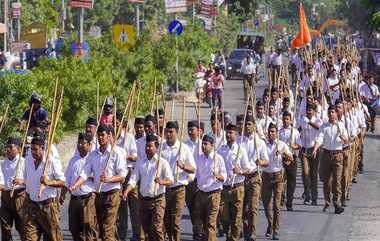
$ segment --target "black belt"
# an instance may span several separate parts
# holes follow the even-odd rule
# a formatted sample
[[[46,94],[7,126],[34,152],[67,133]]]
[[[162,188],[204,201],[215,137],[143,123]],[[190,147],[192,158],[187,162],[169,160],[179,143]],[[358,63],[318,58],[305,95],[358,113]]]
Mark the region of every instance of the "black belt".
[[[41,201],[35,201],[31,200],[30,199],[31,203],[38,205],[46,205],[50,204],[54,202],[55,198],[48,198],[48,199]]]
[[[180,186],[170,187],[166,187],[166,190],[171,191],[175,191],[183,187],[185,187],[185,185],[178,185]]]
[[[279,172],[273,172],[271,173],[267,172],[263,172],[264,177],[265,176],[268,176],[269,178],[273,178],[278,175],[282,175],[282,171],[277,171]]]
[[[105,196],[108,195],[113,194],[119,191],[119,189],[114,189],[104,192],[97,193],[97,195]]]
[[[141,199],[145,201],[154,201],[155,200],[163,197],[164,193],[161,194],[154,197],[145,197],[141,195]]]
[[[19,196],[17,195],[21,194],[26,191],[26,188],[21,188],[19,189],[15,189],[14,191],[14,195]],[[12,191],[10,190],[4,190],[4,192],[10,195]]]
[[[342,150],[331,150],[323,149],[324,152],[331,154],[337,154],[342,153]]]
[[[78,195],[71,195],[71,199],[76,200],[81,200],[86,199],[92,196],[93,193],[88,193],[90,194],[80,195],[76,196]]]
[[[230,189],[239,187],[244,185],[244,182],[239,182],[241,183],[237,183],[233,185],[223,185],[223,188],[226,189]]]
[[[343,147],[343,151],[349,150],[349,146],[345,147]]]
[[[245,174],[246,178],[250,179],[248,178],[253,178],[257,176],[258,172],[256,171],[257,172],[250,173],[246,175]]]
[[[198,191],[201,193],[205,194],[209,194],[220,193],[221,190],[219,189],[215,189],[217,190],[214,190],[207,192],[200,190]]]

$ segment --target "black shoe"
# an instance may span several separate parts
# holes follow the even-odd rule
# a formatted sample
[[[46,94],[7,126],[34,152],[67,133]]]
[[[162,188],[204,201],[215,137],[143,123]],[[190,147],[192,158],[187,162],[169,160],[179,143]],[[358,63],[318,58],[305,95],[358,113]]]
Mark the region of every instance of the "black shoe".
[[[287,207],[287,211],[294,211],[293,207],[289,205],[289,207],[287,204],[286,209]]]
[[[304,201],[304,205],[310,205],[311,203],[310,199],[305,199]]]
[[[268,237],[270,237],[272,233],[271,230],[270,226],[269,228],[268,226],[267,228],[265,236]]]
[[[274,232],[273,235],[272,239],[273,237],[273,240],[279,240],[279,234],[276,232]]]
[[[344,212],[344,208],[340,207],[336,207],[335,210],[335,214],[340,214]]]
[[[327,212],[328,211],[330,206],[329,205],[325,205],[322,211],[325,212]]]
[[[358,170],[359,174],[363,174],[363,168],[361,168]]]
[[[353,178],[352,181],[352,183],[357,183],[357,182],[356,178]]]
[[[347,201],[341,201],[342,208],[343,207],[347,207],[346,202]]]
[[[317,206],[318,205],[316,200],[313,200],[311,204],[313,206]]]
[[[222,228],[218,228],[218,231],[217,236],[220,237],[224,237],[224,232]]]

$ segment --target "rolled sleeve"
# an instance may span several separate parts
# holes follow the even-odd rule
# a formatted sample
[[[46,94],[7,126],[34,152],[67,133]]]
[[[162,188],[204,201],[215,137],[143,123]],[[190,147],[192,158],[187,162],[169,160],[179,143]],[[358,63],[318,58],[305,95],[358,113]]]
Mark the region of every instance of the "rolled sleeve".
[[[52,163],[53,171],[53,175],[54,179],[58,180],[65,181],[65,177],[60,160],[56,159],[53,159],[51,163]]]
[[[140,179],[140,169],[139,164],[138,167],[137,165],[132,173],[130,178],[128,182],[128,185],[130,185],[134,188],[135,188]]]
[[[127,168],[126,167],[125,155],[123,153],[119,152],[115,152],[116,156],[115,158],[116,162],[116,175],[124,177],[127,176],[128,172]]]

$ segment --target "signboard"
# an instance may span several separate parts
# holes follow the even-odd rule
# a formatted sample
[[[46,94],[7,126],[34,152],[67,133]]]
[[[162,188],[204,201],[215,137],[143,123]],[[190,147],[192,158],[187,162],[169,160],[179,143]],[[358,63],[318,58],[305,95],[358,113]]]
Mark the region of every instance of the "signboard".
[[[46,48],[47,40],[47,26],[44,24],[39,23],[35,23],[23,28],[23,30],[21,36],[21,38],[23,42],[27,42],[31,44],[31,48]]]
[[[11,46],[11,52],[14,53],[22,53],[25,49],[29,49],[30,48],[30,44],[29,44],[25,42],[13,42]]]
[[[69,4],[70,7],[75,8],[93,8],[94,1],[92,0],[71,0]]]
[[[77,58],[82,60],[87,61],[89,57],[89,50],[90,52],[89,44],[85,42],[81,44],[79,43],[73,43],[71,46],[71,51],[73,56]]]
[[[200,15],[201,14],[207,16],[213,17],[211,16],[217,16],[217,8],[214,4],[214,1],[212,0],[202,0],[201,5]]]
[[[21,10],[22,6],[20,2],[13,2],[12,5],[12,18],[17,19],[21,17]]]
[[[170,34],[174,34],[178,36],[182,34],[183,32],[183,26],[181,22],[177,20],[173,20],[169,23],[168,27],[168,31]]]
[[[166,13],[173,13],[186,12],[187,10],[187,5],[186,0],[165,0],[165,3]]]
[[[130,46],[134,45],[136,37],[136,33],[135,33],[133,25],[119,24],[115,24],[117,25],[113,25],[113,42],[118,46],[122,48],[128,49]]]

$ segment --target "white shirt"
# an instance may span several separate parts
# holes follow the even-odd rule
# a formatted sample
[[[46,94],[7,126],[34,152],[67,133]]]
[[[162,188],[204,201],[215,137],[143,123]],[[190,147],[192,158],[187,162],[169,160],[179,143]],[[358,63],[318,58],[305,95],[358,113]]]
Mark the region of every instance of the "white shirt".
[[[285,127],[281,128],[279,132],[279,139],[289,145],[289,148],[291,143],[294,144],[300,145],[302,144],[301,142],[300,135],[297,129],[290,126],[286,128]],[[293,134],[292,132],[293,129]],[[292,138],[291,136],[292,134]]]
[[[83,171],[89,154],[82,158],[79,153],[78,150],[75,155],[71,158],[65,172],[65,186],[68,188],[72,187],[75,183],[80,177],[80,175]],[[95,192],[95,186],[93,180],[89,179],[87,179],[83,184],[72,193],[72,195],[77,196],[86,195],[90,193]]]
[[[269,158],[267,148],[264,140],[263,140],[256,134],[257,135],[253,134],[248,137],[244,136],[239,138],[238,143],[241,143],[243,147],[244,147],[246,151],[248,156],[249,168],[251,172],[252,173],[256,172],[258,169],[256,162],[257,159],[262,160],[269,160]],[[255,138],[256,140],[256,147],[255,144]]]
[[[37,168],[35,167],[34,158],[27,158],[25,161],[24,181],[26,185],[26,190],[30,197],[31,201],[43,201],[49,198],[55,198],[57,195],[58,188],[47,186],[44,187],[41,197],[39,198],[40,183],[40,179],[43,174],[45,162],[45,160],[41,161],[41,162]],[[61,162],[57,159],[51,158],[48,164],[47,169],[47,178],[50,180],[58,180],[65,181],[64,172],[63,174]]]
[[[125,155],[120,147],[115,146],[110,159],[106,170],[107,161],[109,157],[111,150],[111,145],[108,145],[107,149],[102,153],[99,147],[97,150],[90,152],[88,157],[83,171],[80,175],[82,178],[86,179],[93,176],[95,185],[96,191],[99,191],[100,183],[100,176],[103,175],[110,177],[111,176],[120,176],[124,177],[127,176],[127,171],[126,166]],[[121,183],[103,183],[100,192],[106,192],[115,189],[121,189]]]
[[[342,122],[342,123],[345,128],[345,129],[348,134],[350,140],[356,136],[357,134],[357,130],[352,121],[347,117],[345,118],[344,116],[338,121]],[[350,142],[348,144],[344,144],[343,147],[345,147],[349,146]]]
[[[222,156],[223,157],[227,173],[227,178],[224,184],[229,186],[233,184],[237,184],[243,182],[244,182],[245,178],[243,175],[234,174],[233,170],[235,167],[243,171],[249,170],[251,172],[254,170],[250,170],[248,162],[248,158],[247,153],[244,147],[240,146],[240,150],[239,151],[239,146],[236,142],[232,144],[231,149],[227,144],[222,146],[218,151],[218,154]]]
[[[241,67],[240,72],[243,74],[255,74],[256,72],[256,65],[252,62],[249,63],[249,65],[246,61],[246,59],[244,59],[241,64]]]
[[[161,194],[165,193],[166,189],[164,185],[159,185],[154,181],[158,171],[158,176],[161,179],[168,179],[174,182],[174,178],[169,164],[164,158],[160,158],[160,164],[157,169],[158,155],[157,153],[151,160],[147,159],[143,160],[138,160],[128,183],[130,186],[135,187],[140,181],[139,188],[140,193],[144,197],[154,197]],[[156,185],[157,187],[157,191],[158,192],[154,193]]]
[[[126,157],[131,156],[137,157],[137,147],[136,143],[135,138],[131,133],[126,133],[125,130],[123,130],[118,140],[117,145],[123,149],[124,149],[126,153]],[[127,160],[127,167],[134,167],[136,162],[131,161]]]
[[[323,148],[329,150],[342,150],[343,147],[342,142],[340,136],[341,135],[346,138],[348,137],[347,132],[342,122],[337,122],[333,124],[329,122],[325,122],[320,128],[319,134],[316,141],[318,144],[323,145]]]
[[[169,146],[166,141],[164,143],[162,149],[162,157],[169,162],[170,167],[173,173],[174,179],[174,184],[170,187],[175,187],[181,185],[188,185],[188,178],[187,178],[190,174],[186,172],[177,166],[177,160],[181,160],[184,164],[187,164],[195,168],[196,168],[196,166],[194,158],[192,153],[188,146],[184,143],[182,143],[182,145],[181,156],[179,156],[180,145],[180,141],[177,140],[172,146]],[[177,171],[179,174],[178,180],[176,180]]]
[[[309,120],[306,116],[302,116],[298,123],[298,128],[301,127],[302,129],[300,134],[301,142],[301,146],[305,148],[310,148],[314,146],[316,138],[317,138],[319,134],[319,130],[316,129],[308,124],[310,122],[320,126],[323,124],[322,120],[314,116]]]
[[[214,158],[214,151],[208,156],[202,153],[196,161],[198,167],[196,173],[197,183],[198,189],[204,192],[209,192],[217,190],[222,190],[223,186],[223,183],[216,179],[214,175],[212,174],[213,172],[224,177],[224,181],[226,180],[227,174],[223,158],[219,154],[215,153],[215,161]]]
[[[146,157],[146,149],[145,151],[146,145],[146,137],[145,135],[137,139],[135,139],[135,141],[137,149],[137,159],[140,160],[144,160]]]
[[[267,173],[271,173],[278,172],[283,170],[283,163],[282,156],[280,155],[276,155],[277,151],[281,153],[284,153],[288,155],[292,155],[289,148],[287,144],[280,140],[277,145],[275,142],[271,144],[269,141],[266,143],[268,151],[269,159],[269,164],[267,167],[263,168],[263,171]]]
[[[262,118],[258,117],[257,118],[257,122],[261,127],[264,133],[267,133],[268,129],[269,126],[271,122],[273,122],[272,118],[264,114]]]
[[[191,154],[192,152],[195,160],[199,154],[200,155],[202,151],[201,152],[200,144],[201,144],[198,138],[196,141],[194,141],[189,138],[185,141],[185,144],[190,148]]]
[[[25,162],[24,158],[21,157],[20,160],[18,160],[20,156],[21,155],[17,154],[16,157],[11,160],[7,159],[3,160],[1,164],[1,172],[3,173],[4,183],[4,189],[10,191],[8,190],[12,190],[13,184],[13,178],[15,177],[16,169],[17,162],[19,161],[19,164],[18,171],[16,179],[23,179],[24,176]],[[25,185],[16,185],[15,188],[16,190],[21,188],[25,188]]]
[[[379,95],[379,91],[377,86],[373,84],[372,85],[364,84],[360,89],[360,95],[363,96],[364,96],[370,100],[372,100],[376,99]]]

